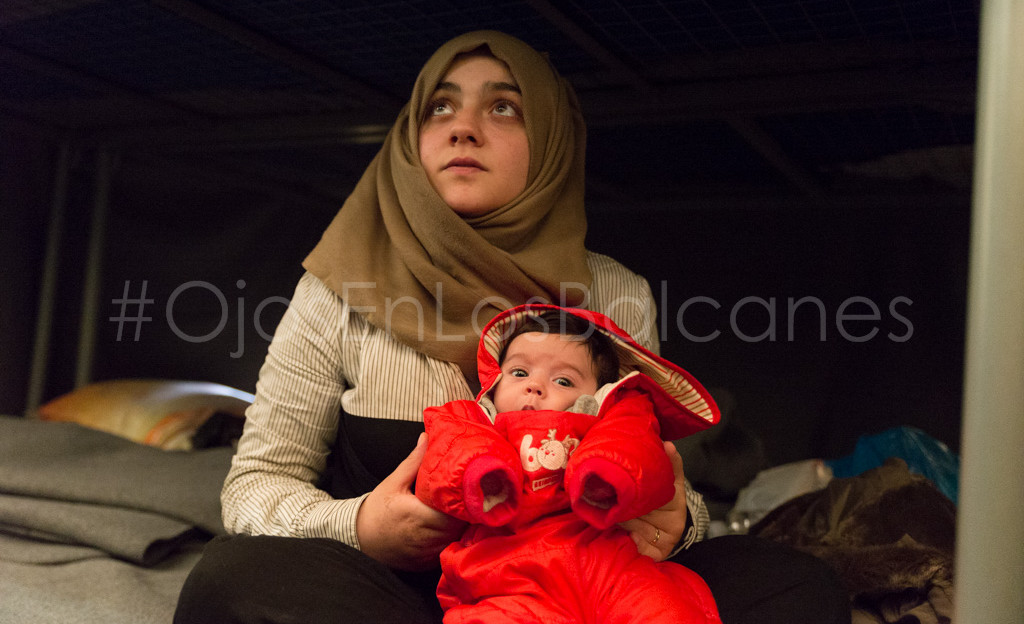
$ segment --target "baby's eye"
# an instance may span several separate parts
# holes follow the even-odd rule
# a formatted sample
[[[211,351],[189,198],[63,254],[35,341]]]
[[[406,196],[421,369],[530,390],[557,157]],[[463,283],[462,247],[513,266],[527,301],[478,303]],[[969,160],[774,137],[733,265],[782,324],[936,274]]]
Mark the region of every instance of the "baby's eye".
[[[509,101],[500,101],[494,106],[493,111],[499,115],[509,117],[517,117],[521,115],[516,105]]]
[[[527,372],[521,368],[517,368],[510,371],[509,370],[509,374],[514,377],[527,377]]]
[[[573,382],[566,378],[562,377],[555,379],[555,383],[564,387],[570,388],[574,386]]]

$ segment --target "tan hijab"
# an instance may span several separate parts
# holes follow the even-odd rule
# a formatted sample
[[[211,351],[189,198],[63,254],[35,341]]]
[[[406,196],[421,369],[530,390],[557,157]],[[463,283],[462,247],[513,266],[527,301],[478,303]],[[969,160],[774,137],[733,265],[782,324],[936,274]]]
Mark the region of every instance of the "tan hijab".
[[[500,311],[529,301],[579,305],[592,279],[585,262],[584,164],[585,129],[575,94],[544,56],[516,38],[492,30],[464,34],[443,45],[425,64],[415,83],[410,102],[403,108],[380,150],[303,265],[375,325],[425,355],[458,363],[466,373],[474,371],[477,339],[484,325]],[[483,45],[507,66],[522,92],[525,125],[530,147],[530,164],[526,189],[513,201],[482,216],[462,218],[443,202],[428,180],[419,160],[418,136],[421,122],[433,93],[457,54],[473,51]],[[567,286],[567,296],[561,301],[562,284]]]

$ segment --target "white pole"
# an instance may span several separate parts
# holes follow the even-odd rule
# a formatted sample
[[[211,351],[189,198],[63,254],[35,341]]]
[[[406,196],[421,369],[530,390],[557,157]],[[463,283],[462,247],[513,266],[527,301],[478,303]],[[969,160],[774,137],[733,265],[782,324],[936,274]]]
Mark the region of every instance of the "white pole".
[[[111,171],[111,155],[102,147],[96,154],[96,168],[93,211],[83,293],[82,313],[80,321],[77,365],[76,370],[76,387],[87,385],[92,379],[92,367],[95,349],[101,279],[103,248],[106,241],[106,226],[109,209],[109,194]]]
[[[33,354],[25,412],[26,416],[34,417],[43,397],[46,382],[53,314],[56,302],[55,297],[60,256],[60,251],[64,228],[64,221],[71,156],[69,147],[66,143],[61,145],[58,154],[53,186],[53,194],[48,229],[47,241],[41,281],[34,339]]]
[[[1020,624],[1024,621],[1024,0],[987,0],[982,4],[977,124],[964,392],[961,476],[957,533],[955,623]]]

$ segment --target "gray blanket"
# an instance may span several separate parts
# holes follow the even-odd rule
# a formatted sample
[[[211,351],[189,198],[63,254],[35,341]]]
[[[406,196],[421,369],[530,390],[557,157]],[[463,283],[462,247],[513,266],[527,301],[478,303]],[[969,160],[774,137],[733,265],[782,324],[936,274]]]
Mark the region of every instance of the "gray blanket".
[[[76,425],[0,416],[0,588],[0,622],[169,622],[179,590],[205,541],[223,530],[220,518],[219,494],[233,450],[224,448],[185,452],[165,451]]]

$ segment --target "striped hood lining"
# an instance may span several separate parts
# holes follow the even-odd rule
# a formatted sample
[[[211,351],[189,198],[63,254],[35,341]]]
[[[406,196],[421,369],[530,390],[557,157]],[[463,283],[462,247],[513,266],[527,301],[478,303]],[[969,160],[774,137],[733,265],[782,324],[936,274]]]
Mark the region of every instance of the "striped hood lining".
[[[678,366],[642,347],[605,315],[592,311],[573,308],[563,308],[547,304],[528,304],[506,310],[497,316],[484,328],[478,348],[478,371],[482,389],[477,398],[482,398],[491,388],[500,374],[498,359],[508,337],[512,335],[525,318],[551,310],[560,310],[587,320],[612,340],[620,362],[620,381],[635,371],[642,374],[629,376],[629,385],[639,385],[654,395],[664,439],[676,439],[714,425],[720,420],[719,408],[710,394],[691,374]],[[615,393],[613,388],[607,395]]]

